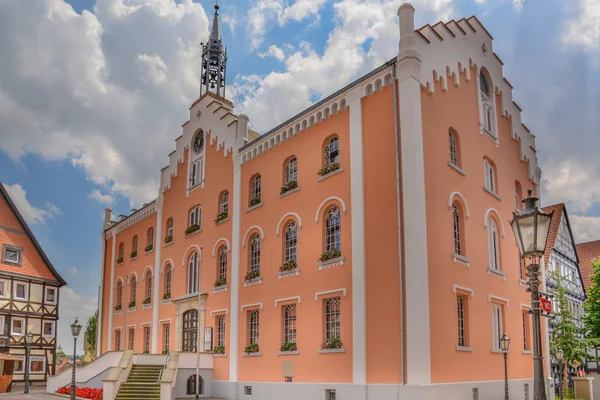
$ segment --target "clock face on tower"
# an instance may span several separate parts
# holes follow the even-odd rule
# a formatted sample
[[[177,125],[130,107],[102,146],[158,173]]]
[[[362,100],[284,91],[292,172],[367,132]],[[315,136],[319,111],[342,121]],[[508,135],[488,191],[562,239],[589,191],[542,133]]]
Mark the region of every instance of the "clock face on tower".
[[[194,152],[199,153],[203,150],[204,144],[204,138],[203,131],[201,131],[197,133],[193,143]]]

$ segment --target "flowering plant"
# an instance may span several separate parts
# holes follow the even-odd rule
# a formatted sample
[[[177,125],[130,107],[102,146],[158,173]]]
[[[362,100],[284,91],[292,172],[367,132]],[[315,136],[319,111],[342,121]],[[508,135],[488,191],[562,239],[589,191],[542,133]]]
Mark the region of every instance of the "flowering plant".
[[[248,272],[247,273],[245,277],[245,281],[249,281],[255,278],[261,277],[260,276],[260,271],[258,270],[252,270]]]
[[[341,257],[341,253],[339,250],[335,249],[331,249],[323,253],[319,259],[320,262],[326,261],[337,258]]]
[[[171,294],[170,292],[166,292],[165,294],[164,292],[163,299],[164,300],[166,300],[171,298]]]
[[[298,266],[295,260],[290,260],[286,262],[280,267],[280,272],[292,271],[293,270],[297,268]]]
[[[328,339],[325,343],[322,344],[321,349],[338,349],[342,348],[343,344],[340,338],[338,337]]]
[[[169,235],[165,237],[165,244],[169,243],[173,241],[173,239],[172,235]]]
[[[295,342],[286,342],[281,346],[280,350],[281,352],[292,351],[297,351],[297,346]]]
[[[79,398],[89,399],[94,400],[103,400],[103,389],[91,388],[82,388],[75,386],[75,396]],[[71,395],[71,386],[65,386],[60,388],[55,392],[58,394]]]
[[[137,254],[137,250],[133,251],[132,250],[130,257],[133,258],[137,257],[138,253]]]
[[[251,344],[245,347],[244,353],[255,353],[259,352],[259,346],[256,342],[255,344]]]
[[[255,197],[250,200],[250,206],[253,206],[261,203],[261,200],[259,196]]]
[[[123,263],[124,259],[125,258],[121,257],[117,259],[117,264],[119,264]]]
[[[218,214],[214,221],[215,224],[217,224],[222,221],[228,218],[228,212],[220,212],[222,213]]]
[[[151,243],[147,245],[145,249],[145,252],[149,252],[149,251],[153,250],[153,244]]]
[[[218,287],[223,286],[227,284],[226,278],[222,277],[220,278],[218,278],[215,282],[214,287]]]
[[[135,300],[133,300],[129,303],[128,308],[132,308],[136,306],[136,304]]]
[[[115,307],[115,311],[118,311],[122,309],[122,308],[121,304],[117,304]]]
[[[281,189],[280,195],[282,195],[287,192],[298,187],[297,181],[290,181],[282,186]]]
[[[197,231],[200,230],[200,226],[197,224],[192,224],[186,229],[185,234],[188,235]]]
[[[151,304],[151,297],[148,297],[144,299],[143,303],[144,305]]]
[[[221,345],[222,346],[215,346],[213,350],[213,353],[216,354],[225,354],[225,347]]]
[[[319,175],[323,176],[330,173],[340,169],[340,164],[338,163],[333,163],[321,169],[318,172]]]

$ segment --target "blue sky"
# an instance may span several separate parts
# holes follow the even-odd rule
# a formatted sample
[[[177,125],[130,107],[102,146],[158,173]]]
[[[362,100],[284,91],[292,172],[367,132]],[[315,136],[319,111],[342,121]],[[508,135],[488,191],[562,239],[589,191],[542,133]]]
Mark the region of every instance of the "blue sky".
[[[109,205],[118,215],[153,199],[157,193],[158,171],[166,162],[198,90],[199,43],[207,37],[213,9],[211,0],[6,0],[0,3],[0,180],[12,190],[49,257],[71,288],[63,293],[59,341],[69,347],[68,325],[76,315],[85,320],[95,308],[101,261],[101,234],[103,209]],[[543,170],[544,203],[566,201],[578,241],[600,238],[600,165],[595,150],[600,144],[599,125],[600,31],[600,0],[575,0],[566,5],[562,0],[415,0],[417,25],[477,15],[494,37],[494,50],[504,61],[504,74],[515,88],[514,97],[523,109],[523,121],[536,135],[539,160]],[[223,38],[228,47],[228,96],[234,99],[238,112],[248,113],[253,128],[263,132],[395,55],[398,37],[396,10],[401,0],[224,0],[221,9]]]

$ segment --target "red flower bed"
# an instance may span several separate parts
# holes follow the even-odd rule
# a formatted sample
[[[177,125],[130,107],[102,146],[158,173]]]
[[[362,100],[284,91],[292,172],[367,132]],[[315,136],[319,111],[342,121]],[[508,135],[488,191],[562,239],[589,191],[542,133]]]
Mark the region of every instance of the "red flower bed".
[[[75,393],[76,397],[94,400],[103,400],[103,389],[87,388],[75,387]],[[58,389],[56,393],[60,394],[71,395],[71,386],[66,386]]]

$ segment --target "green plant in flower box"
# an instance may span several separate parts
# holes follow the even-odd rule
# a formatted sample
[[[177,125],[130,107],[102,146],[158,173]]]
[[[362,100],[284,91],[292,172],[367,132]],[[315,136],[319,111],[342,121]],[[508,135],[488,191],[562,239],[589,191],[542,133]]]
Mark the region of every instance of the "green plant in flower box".
[[[200,230],[200,226],[197,224],[193,224],[189,226],[188,227],[185,232],[186,235],[188,235],[197,231]]]
[[[223,286],[227,284],[226,278],[222,277],[220,278],[218,278],[215,282],[214,287],[218,287]]]
[[[151,297],[148,297],[144,299],[143,303],[144,305],[151,304]]]
[[[215,354],[225,354],[225,347],[221,345],[219,347],[219,345],[214,347],[213,352]]]
[[[244,353],[255,353],[259,352],[259,345],[255,343],[256,344],[251,344],[245,347]]]
[[[249,281],[256,278],[260,277],[260,271],[258,270],[252,270],[248,272],[247,273],[245,277],[245,281]]]
[[[166,292],[165,294],[164,292],[163,299],[164,300],[166,300],[171,298],[171,294],[170,292]]]
[[[284,272],[291,271],[297,268],[298,266],[295,260],[289,260],[283,264],[280,268],[280,272]]]
[[[218,214],[214,221],[215,224],[217,224],[222,221],[228,218],[228,214],[227,212],[223,212],[219,214]]]
[[[286,342],[281,346],[280,350],[281,352],[292,351],[297,351],[297,346],[295,342]]]
[[[319,259],[320,262],[327,261],[333,259],[335,259],[341,257],[341,253],[339,250],[335,249],[331,249],[323,253]]]
[[[165,237],[165,244],[169,243],[173,241],[173,239],[172,235],[169,235]]]
[[[322,344],[321,349],[338,349],[342,348],[343,344],[340,338],[338,337],[334,337],[336,338],[331,338],[326,341],[326,342]]]
[[[137,251],[132,251],[130,256],[132,257],[130,258],[133,258],[137,257],[138,253],[137,255]]]
[[[147,247],[146,245],[145,252],[149,252],[149,251],[153,250],[153,244],[149,244]]]
[[[129,303],[128,308],[132,308],[136,306],[136,304],[135,300],[133,300]]]
[[[115,307],[115,311],[120,311],[122,309],[122,305],[121,304],[117,304]]]
[[[117,259],[117,263],[119,264],[123,263],[124,259],[125,258],[121,257]]]
[[[280,195],[282,195],[287,192],[298,187],[297,181],[290,181],[282,186],[281,188]]]

